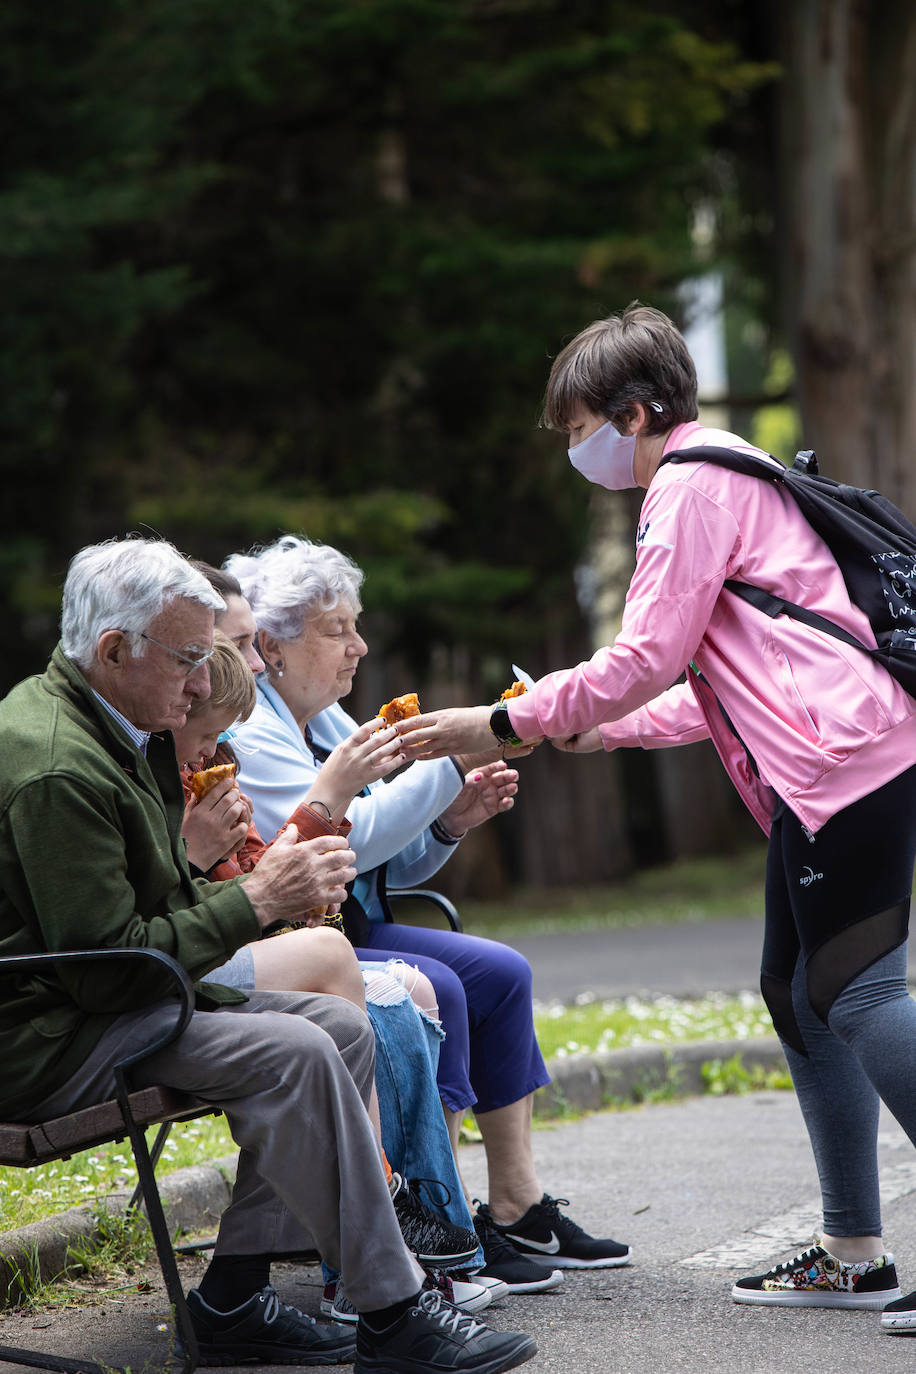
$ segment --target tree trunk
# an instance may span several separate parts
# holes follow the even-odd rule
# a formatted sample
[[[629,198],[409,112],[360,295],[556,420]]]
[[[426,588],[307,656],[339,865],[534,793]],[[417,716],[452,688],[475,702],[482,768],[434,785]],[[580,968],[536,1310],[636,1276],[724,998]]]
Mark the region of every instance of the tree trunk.
[[[916,511],[916,157],[916,10],[910,0],[890,0],[872,7],[863,0],[784,0],[781,13],[785,80],[782,106],[787,196],[787,294],[790,329],[793,335],[805,445],[818,450],[822,471],[845,481],[876,487],[910,512]]]

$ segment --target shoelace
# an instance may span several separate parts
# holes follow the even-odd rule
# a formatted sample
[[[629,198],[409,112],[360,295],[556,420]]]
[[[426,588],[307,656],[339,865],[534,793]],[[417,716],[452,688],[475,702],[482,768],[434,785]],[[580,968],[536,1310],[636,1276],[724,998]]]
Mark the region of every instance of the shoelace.
[[[416,1306],[429,1317],[436,1320],[443,1330],[448,1330],[466,1342],[479,1332],[486,1329],[484,1324],[475,1322],[473,1318],[447,1301],[437,1289],[422,1292]]]
[[[541,1211],[548,1214],[551,1223],[555,1229],[561,1228],[565,1231],[567,1240],[575,1235],[586,1236],[582,1228],[568,1217],[561,1215],[559,1210],[560,1206],[570,1206],[569,1200],[564,1198],[553,1198],[545,1194],[540,1206]]]
[[[446,1184],[437,1179],[415,1178],[405,1180],[408,1190],[422,1206],[426,1206],[420,1195],[420,1185],[426,1185],[432,1199],[434,1196],[432,1188],[439,1188],[444,1195],[444,1201],[433,1205],[447,1206],[451,1200],[451,1192]]]
[[[797,1268],[806,1268],[822,1257],[824,1248],[819,1245],[815,1245],[790,1260],[776,1265],[768,1273],[775,1276],[788,1273]]]
[[[264,1322],[266,1326],[274,1323],[282,1312],[289,1312],[311,1325],[315,1325],[315,1319],[302,1312],[297,1308],[288,1304],[281,1303],[277,1291],[272,1287],[266,1287],[259,1295],[259,1301],[265,1304]]]
[[[475,1217],[475,1226],[488,1263],[498,1263],[504,1260],[510,1260],[516,1263],[531,1258],[526,1256],[509,1240],[504,1236],[488,1218],[478,1212]]]
[[[446,1204],[450,1199],[450,1192],[447,1187],[436,1180],[403,1180],[404,1186],[393,1199],[395,1208],[403,1233],[405,1225],[411,1228],[405,1239],[410,1249],[424,1249],[444,1242],[455,1245],[459,1230],[451,1222],[440,1216],[424,1203],[419,1195],[419,1184],[424,1183],[441,1187],[446,1195]]]

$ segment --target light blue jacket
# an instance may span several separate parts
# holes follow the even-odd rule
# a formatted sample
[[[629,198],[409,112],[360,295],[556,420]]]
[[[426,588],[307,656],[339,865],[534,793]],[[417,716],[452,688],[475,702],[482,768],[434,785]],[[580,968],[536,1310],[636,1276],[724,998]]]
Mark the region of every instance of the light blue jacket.
[[[353,826],[348,840],[356,853],[359,875],[353,891],[372,921],[384,919],[377,893],[379,868],[387,863],[387,886],[404,887],[424,882],[442,866],[455,846],[435,840],[428,827],[455,800],[463,785],[463,776],[452,758],[434,761],[416,762],[389,782],[375,782],[346,809]],[[255,824],[265,841],[270,841],[295,810],[311,786],[320,767],[287,705],[269,684],[258,679],[258,701],[249,720],[236,728],[241,789],[252,800]],[[357,729],[357,722],[336,703],[312,718],[310,729],[315,744],[328,752]]]

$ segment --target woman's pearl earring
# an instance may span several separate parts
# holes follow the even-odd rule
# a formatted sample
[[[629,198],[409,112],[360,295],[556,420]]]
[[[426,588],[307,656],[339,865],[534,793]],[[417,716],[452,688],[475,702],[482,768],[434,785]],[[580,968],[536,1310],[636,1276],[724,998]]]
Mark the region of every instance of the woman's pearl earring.
[[[284,674],[283,664],[281,659],[276,665],[276,674],[278,678],[282,678]]]

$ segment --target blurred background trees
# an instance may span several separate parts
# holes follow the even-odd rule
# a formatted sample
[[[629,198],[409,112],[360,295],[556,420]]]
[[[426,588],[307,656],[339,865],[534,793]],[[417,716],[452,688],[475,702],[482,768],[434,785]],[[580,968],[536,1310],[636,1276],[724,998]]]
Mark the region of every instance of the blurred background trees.
[[[418,687],[426,705],[495,697],[518,661],[536,675],[585,656],[614,627],[596,598],[596,566],[611,567],[618,594],[632,567],[632,500],[587,490],[566,463],[563,438],[538,430],[539,399],[552,356],[585,322],[641,298],[691,323],[686,281],[712,273],[721,284],[728,376],[717,414],[788,458],[800,435],[832,475],[876,486],[914,510],[916,16],[895,0],[876,19],[860,0],[660,0],[259,0],[87,0],[51,15],[20,0],[0,9],[0,77],[7,129],[0,211],[3,521],[3,687],[42,666],[55,637],[60,586],[69,558],[83,543],[136,529],[157,532],[211,562],[289,528],[339,545],[365,567],[367,658],[351,703],[361,717],[392,693]],[[456,883],[597,881],[667,855],[730,846],[749,833],[711,758],[701,747],[671,753],[568,761],[544,748],[525,764],[525,802],[455,865]]]

